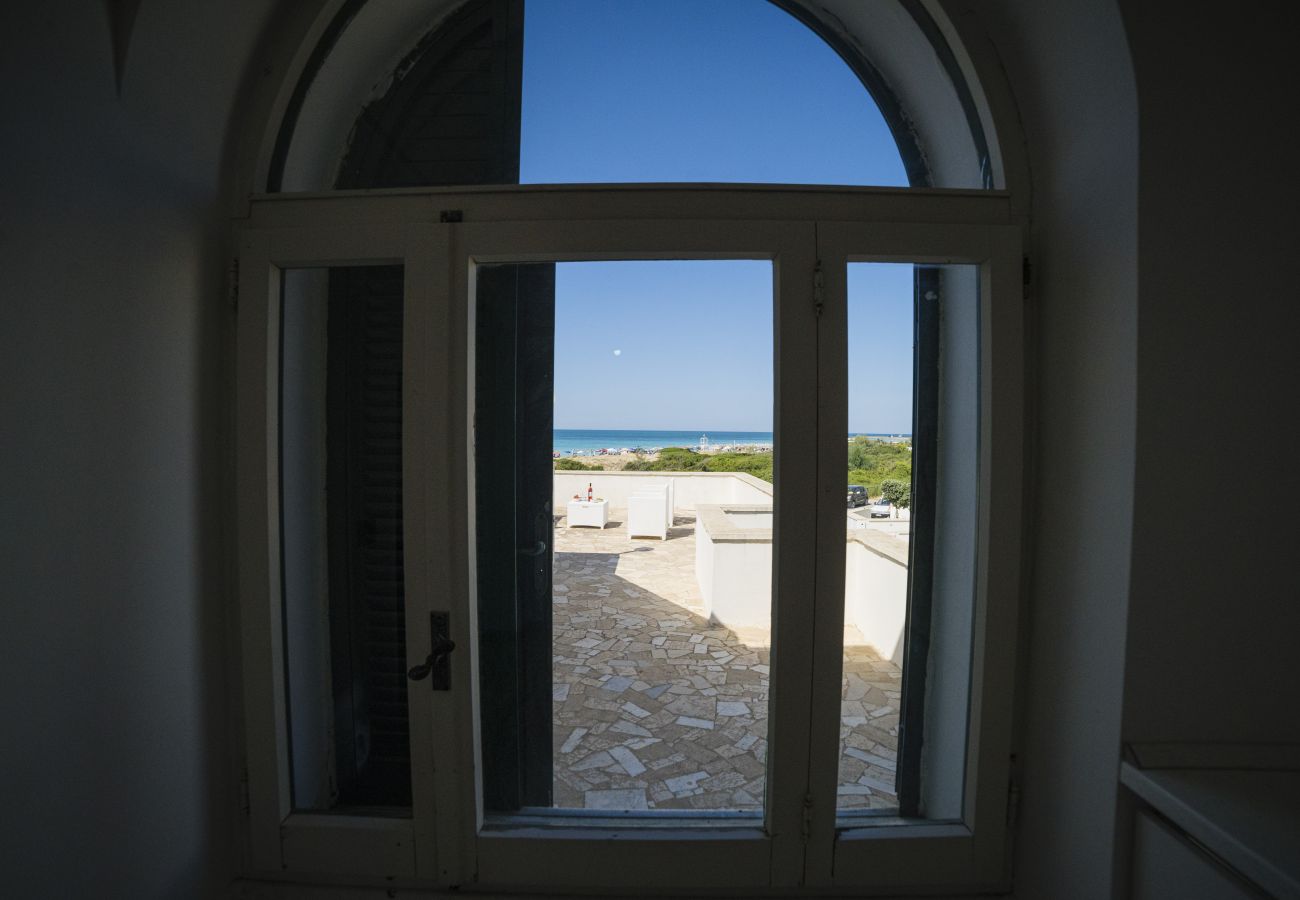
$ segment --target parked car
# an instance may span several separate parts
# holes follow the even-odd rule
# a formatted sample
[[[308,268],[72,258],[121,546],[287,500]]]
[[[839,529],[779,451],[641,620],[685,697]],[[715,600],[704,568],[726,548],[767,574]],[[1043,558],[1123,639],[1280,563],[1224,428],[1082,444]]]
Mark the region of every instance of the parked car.
[[[853,508],[866,505],[868,502],[868,496],[864,487],[857,485],[849,485],[847,491],[847,508]]]
[[[891,504],[883,497],[871,502],[868,512],[871,518],[883,517],[888,518],[892,512]]]

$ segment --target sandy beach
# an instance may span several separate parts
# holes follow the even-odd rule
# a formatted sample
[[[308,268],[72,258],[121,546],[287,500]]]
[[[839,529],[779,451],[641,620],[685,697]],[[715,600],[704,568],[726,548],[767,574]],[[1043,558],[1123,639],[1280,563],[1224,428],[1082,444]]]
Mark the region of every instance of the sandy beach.
[[[639,453],[632,452],[622,453],[567,455],[555,458],[556,463],[561,459],[569,459],[607,471],[622,471],[629,462],[640,460],[651,461],[658,459],[659,455],[658,451],[646,451]],[[713,455],[723,452],[758,453],[771,452],[771,448],[765,446],[746,445],[742,446],[714,446],[702,451],[697,447],[685,448],[704,455]]]
[[[647,453],[643,454],[619,454],[568,456],[562,458],[571,459],[588,466],[593,466],[606,471],[621,471],[628,462],[639,459],[648,460],[657,459],[658,453]]]

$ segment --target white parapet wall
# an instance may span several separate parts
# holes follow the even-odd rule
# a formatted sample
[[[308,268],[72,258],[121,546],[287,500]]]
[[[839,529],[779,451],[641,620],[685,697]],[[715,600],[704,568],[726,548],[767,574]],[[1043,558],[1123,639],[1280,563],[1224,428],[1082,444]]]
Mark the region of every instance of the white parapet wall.
[[[772,504],[699,504],[696,509],[696,577],[701,590],[705,615],[735,632],[741,641],[752,646],[765,646],[770,642],[772,559]]]
[[[589,483],[594,495],[609,500],[611,510],[623,514],[632,493],[645,487],[672,482],[675,512],[695,513],[699,504],[766,504],[770,507],[772,500],[772,485],[747,473],[731,472],[626,472],[595,471],[591,472],[556,470],[553,477],[553,509],[561,514],[575,493],[585,499]]]
[[[746,473],[561,471],[554,472],[554,510],[561,515],[575,493],[585,499],[589,483],[595,496],[608,500],[612,517],[624,519],[629,497],[639,489],[671,483],[675,513],[696,515],[695,573],[704,604],[704,614],[735,631],[742,641],[759,647],[770,642],[772,559],[772,485]],[[863,642],[897,665],[902,665],[907,602],[908,539],[892,531],[906,529],[904,521],[888,520],[873,523],[855,522],[859,527],[846,529],[845,640]]]
[[[869,528],[848,530],[846,550],[845,617],[846,631],[857,630],[863,643],[876,649],[883,658],[902,666],[907,603],[908,540],[883,529]]]
[[[772,560],[771,504],[701,504],[697,506],[695,567],[706,616],[736,632],[742,641],[754,646],[770,643]],[[908,540],[882,523],[881,527],[846,529],[845,627],[846,643],[872,646],[883,658],[902,665],[907,604]]]

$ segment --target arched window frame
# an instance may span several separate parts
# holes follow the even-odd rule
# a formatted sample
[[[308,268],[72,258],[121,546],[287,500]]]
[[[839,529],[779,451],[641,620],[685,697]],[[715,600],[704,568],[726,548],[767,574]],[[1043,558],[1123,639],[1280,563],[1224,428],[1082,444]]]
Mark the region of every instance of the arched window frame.
[[[874,257],[978,262],[1003,318],[986,321],[988,347],[997,346],[998,392],[991,370],[983,386],[987,428],[995,422],[1001,450],[982,460],[981,494],[990,494],[995,476],[1005,493],[993,504],[1005,516],[996,527],[985,506],[979,527],[984,596],[998,595],[995,637],[1017,643],[1020,466],[1023,442],[1023,366],[1020,316],[1006,304],[1018,291],[1020,222],[1013,193],[1004,191],[767,189],[756,187],[731,190],[680,189],[689,204],[716,204],[724,193],[737,211],[755,207],[788,222],[844,222],[838,253],[854,258],[852,233],[868,234]],[[621,214],[668,187],[646,186],[612,192],[601,188],[391,192],[390,196],[258,197],[242,227],[241,295],[264,292],[268,273],[285,265],[323,264],[358,258],[404,258],[425,280],[418,291],[435,292],[433,275],[419,255],[437,256],[455,244],[456,227],[432,221],[437,207],[476,210],[490,222],[531,209],[539,222],[572,222],[574,212],[634,198]],[[499,874],[539,865],[544,886],[566,884],[558,858],[580,874],[571,886],[589,885],[591,853],[611,847],[609,832],[560,842],[491,836],[488,842],[504,852],[494,861],[469,847],[482,839],[480,822],[454,824],[440,813],[408,830],[319,817],[285,815],[250,820],[250,875],[283,870],[320,874],[337,871],[337,850],[346,848],[364,862],[344,875],[410,878],[415,883],[492,883],[523,888],[538,884],[533,873],[515,883]],[[923,882],[959,887],[989,887],[1004,883],[1004,829],[990,824],[977,838],[957,825],[898,825],[845,831],[823,808],[801,822],[799,839],[768,843],[766,876],[751,885],[891,886],[899,891]],[[250,767],[257,747],[276,789],[268,790],[263,772],[260,793],[283,807],[283,760],[272,762],[283,710],[267,709],[266,688],[274,684],[274,623],[265,620],[268,581],[241,581]],[[241,308],[241,426],[265,413],[266,333],[246,333],[247,312]],[[1010,750],[1013,656],[993,662],[1007,699],[977,709],[971,730]],[[1004,789],[1009,764],[987,761],[973,786],[985,815]],[[698,866],[707,866],[720,848],[684,830],[665,837],[660,848],[701,854]],[[268,490],[241,485],[241,524],[264,521]],[[247,574],[249,561],[266,560],[275,534],[244,531],[240,565]],[[271,449],[254,439],[240,450],[241,471],[254,481]],[[916,227],[894,255],[880,252],[900,221]],[[367,239],[359,251],[349,227],[368,221],[383,238]],[[461,762],[458,784],[441,784],[441,792],[474,787]],[[616,853],[611,874],[636,870],[635,855],[625,862]],[[989,663],[987,634],[975,649],[981,665]],[[691,876],[676,887],[706,886],[693,866]],[[455,399],[442,414],[455,435]],[[472,808],[472,798],[462,797],[461,809]],[[786,803],[787,825],[795,822]],[[436,855],[420,842],[436,844]],[[435,441],[429,432],[415,440]]]

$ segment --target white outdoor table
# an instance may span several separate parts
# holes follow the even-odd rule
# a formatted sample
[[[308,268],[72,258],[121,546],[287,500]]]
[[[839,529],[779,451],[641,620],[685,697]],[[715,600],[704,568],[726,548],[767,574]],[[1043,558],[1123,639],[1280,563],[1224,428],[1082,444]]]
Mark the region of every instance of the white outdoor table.
[[[589,526],[603,529],[608,521],[608,512],[609,504],[608,500],[590,501],[570,501],[567,506],[567,528],[578,526]]]

